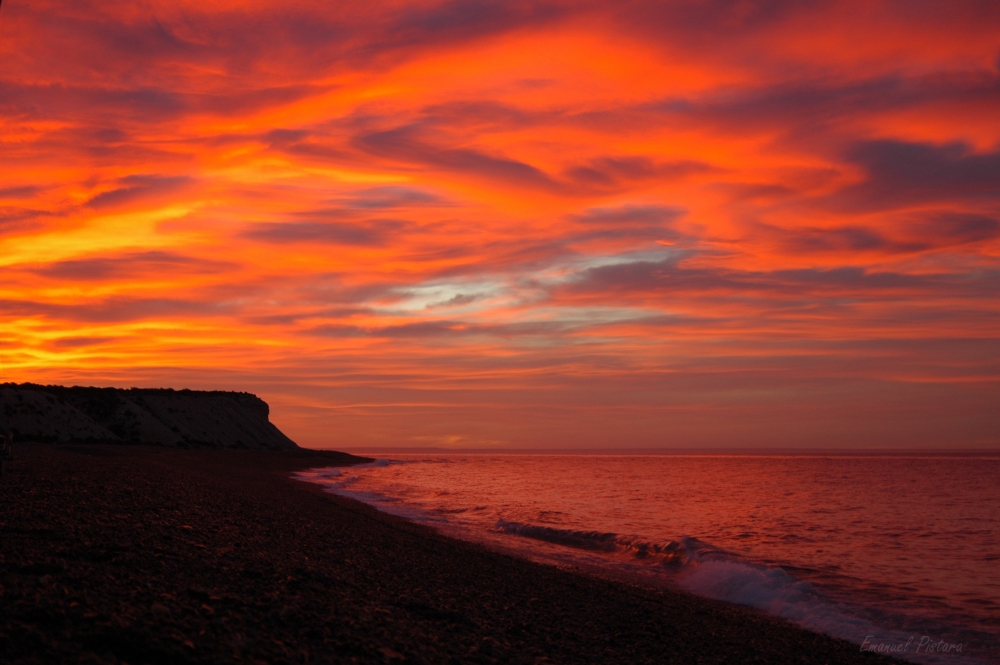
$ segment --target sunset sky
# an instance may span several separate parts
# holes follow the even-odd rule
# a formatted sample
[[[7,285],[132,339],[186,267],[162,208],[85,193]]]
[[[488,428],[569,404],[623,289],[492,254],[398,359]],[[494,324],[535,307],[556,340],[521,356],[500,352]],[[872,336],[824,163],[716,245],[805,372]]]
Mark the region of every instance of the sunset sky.
[[[986,447],[1000,444],[1000,5],[985,2],[561,2],[502,0],[431,2],[68,2],[3,0],[0,19],[0,337],[8,381],[253,391],[271,404],[271,420],[302,446],[339,448],[385,446],[473,448],[642,447]]]

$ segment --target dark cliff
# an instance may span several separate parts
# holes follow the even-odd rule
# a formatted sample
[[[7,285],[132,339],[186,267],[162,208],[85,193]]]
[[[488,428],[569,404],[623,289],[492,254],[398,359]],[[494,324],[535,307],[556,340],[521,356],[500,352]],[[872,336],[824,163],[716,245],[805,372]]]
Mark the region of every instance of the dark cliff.
[[[266,402],[249,393],[160,389],[128,389],[5,384],[0,395],[4,407],[0,422],[4,430],[9,422],[16,441],[144,444],[177,447],[242,448],[251,449],[295,449],[297,445],[268,420],[269,408]]]

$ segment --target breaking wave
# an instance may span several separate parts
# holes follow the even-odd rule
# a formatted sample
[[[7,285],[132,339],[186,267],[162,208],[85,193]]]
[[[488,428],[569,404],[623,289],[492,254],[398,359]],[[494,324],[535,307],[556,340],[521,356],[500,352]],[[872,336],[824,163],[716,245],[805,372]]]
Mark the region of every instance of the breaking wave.
[[[494,527],[495,531],[548,542],[578,549],[616,554],[629,555],[644,562],[673,567],[678,567],[716,550],[694,538],[684,538],[680,542],[672,541],[664,544],[645,541],[633,536],[625,536],[609,532],[570,530],[509,521],[499,520]]]
[[[610,555],[637,563],[648,564],[666,572],[672,584],[695,595],[754,608],[795,623],[807,629],[859,643],[866,637],[877,635],[881,643],[905,645],[913,634],[882,628],[859,616],[854,609],[832,600],[808,582],[778,566],[768,566],[747,561],[689,535],[666,543],[648,542],[637,537],[608,532],[557,528],[500,519],[493,528],[494,532],[522,537],[584,551]],[[974,663],[978,661],[965,657],[958,660],[948,655],[915,653],[912,648],[900,656],[912,661],[928,664]]]

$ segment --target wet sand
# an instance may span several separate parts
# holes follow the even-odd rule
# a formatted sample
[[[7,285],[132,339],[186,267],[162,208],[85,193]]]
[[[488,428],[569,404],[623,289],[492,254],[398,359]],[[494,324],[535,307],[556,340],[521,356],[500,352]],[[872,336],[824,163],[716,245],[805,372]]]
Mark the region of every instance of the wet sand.
[[[461,542],[289,478],[292,470],[349,463],[350,455],[316,451],[213,451],[124,446],[81,446],[21,444],[4,467],[0,493],[0,662],[179,663],[255,662],[278,663],[360,662],[365,663],[805,663],[898,662],[860,651],[858,646],[803,630],[751,610],[678,593],[639,588],[543,566]]]

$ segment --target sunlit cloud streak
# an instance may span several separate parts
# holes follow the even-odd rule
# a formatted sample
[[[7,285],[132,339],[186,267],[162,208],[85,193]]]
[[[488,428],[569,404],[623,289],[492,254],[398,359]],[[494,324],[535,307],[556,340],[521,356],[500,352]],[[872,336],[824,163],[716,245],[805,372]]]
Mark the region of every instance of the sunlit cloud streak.
[[[1000,445],[1000,123],[1000,9],[992,2],[926,3],[542,2],[428,2],[370,4],[173,2],[132,5],[4,1],[0,41],[0,339],[9,378],[21,381],[251,390],[271,402],[274,421],[302,444],[314,446],[605,447],[979,447]]]

